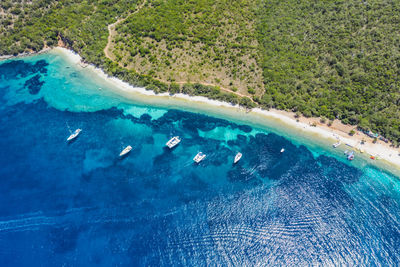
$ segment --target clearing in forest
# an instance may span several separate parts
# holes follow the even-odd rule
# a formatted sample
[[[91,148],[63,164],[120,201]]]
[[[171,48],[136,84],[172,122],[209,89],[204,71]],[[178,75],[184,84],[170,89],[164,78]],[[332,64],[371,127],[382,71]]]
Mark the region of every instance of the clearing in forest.
[[[215,85],[245,94],[263,94],[262,71],[258,65],[259,54],[256,33],[255,11],[256,0],[229,1],[219,0],[201,0],[197,1],[171,0],[162,1],[156,0],[149,0],[144,7],[116,26],[116,34],[110,45],[111,58],[124,67],[135,70],[141,74],[149,75],[161,81],[178,83],[195,82]]]

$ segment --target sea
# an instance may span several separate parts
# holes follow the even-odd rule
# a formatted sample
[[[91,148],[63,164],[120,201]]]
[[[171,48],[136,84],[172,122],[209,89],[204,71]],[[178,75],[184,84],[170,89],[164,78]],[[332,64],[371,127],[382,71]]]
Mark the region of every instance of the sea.
[[[0,266],[315,266],[400,266],[400,178],[385,169],[369,164],[356,164],[334,156],[331,147],[312,148],[298,140],[295,134],[287,136],[279,129],[269,131],[251,124],[214,116],[209,113],[157,106],[126,98],[56,53],[0,61]],[[164,145],[172,136],[181,136],[182,142],[171,151]],[[79,127],[83,132],[72,142],[66,142],[66,138]],[[207,157],[199,164],[194,164],[193,157],[201,150]],[[128,144],[134,148],[126,157],[120,159],[119,154]],[[244,155],[236,165],[233,159],[238,150]]]

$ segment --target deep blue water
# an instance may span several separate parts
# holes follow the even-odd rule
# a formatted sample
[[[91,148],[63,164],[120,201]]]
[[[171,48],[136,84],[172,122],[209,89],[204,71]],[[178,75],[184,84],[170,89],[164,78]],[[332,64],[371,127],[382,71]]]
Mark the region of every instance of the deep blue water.
[[[0,179],[0,266],[195,266],[216,265],[220,266],[289,265],[400,265],[400,179],[367,164],[360,169],[325,154],[317,155],[304,146],[299,146],[276,134],[205,115],[130,103],[83,74],[55,53],[0,63]],[[164,148],[165,142],[173,135],[179,135],[184,139],[177,148],[171,151]],[[71,145],[64,142],[70,133],[69,129],[83,128],[81,135]],[[207,158],[196,167],[191,160],[198,151],[206,152]],[[127,144],[135,147],[126,159],[119,159],[118,154]],[[231,164],[236,151],[243,152],[243,158],[235,167]],[[283,146],[287,150],[282,155],[279,151]]]

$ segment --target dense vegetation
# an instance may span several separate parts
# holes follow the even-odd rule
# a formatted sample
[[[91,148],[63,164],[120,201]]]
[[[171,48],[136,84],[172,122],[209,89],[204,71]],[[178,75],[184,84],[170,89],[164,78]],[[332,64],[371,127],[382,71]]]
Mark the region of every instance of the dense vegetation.
[[[260,12],[259,37],[263,59],[260,63],[262,66],[266,93],[260,101],[262,105],[282,109],[299,111],[308,116],[321,116],[331,119],[338,118],[347,124],[357,124],[365,129],[372,129],[395,141],[400,142],[400,36],[398,32],[400,23],[400,1],[384,1],[376,0],[364,1],[348,0],[324,1],[270,0],[264,2]]]
[[[133,84],[144,86],[157,92],[182,92],[195,95],[202,95],[248,106],[256,104],[266,108],[273,107],[302,113],[306,116],[319,116],[331,120],[337,118],[343,122],[380,133],[396,144],[400,142],[400,36],[398,32],[400,21],[400,1],[390,0],[372,0],[368,1],[352,0],[286,0],[233,0],[148,0],[141,10],[135,13],[139,0],[95,0],[91,1],[73,0],[43,0],[21,1],[2,0],[0,4],[0,54],[16,54],[29,51],[37,51],[46,46],[54,46],[61,39],[65,44],[81,54],[85,60],[105,69],[109,74],[117,76]],[[103,50],[107,43],[108,31],[106,26],[120,18],[128,18],[116,27],[117,34],[112,44],[112,60],[105,57]],[[234,93],[238,88],[241,93],[252,95],[253,102]],[[214,84],[222,87],[209,86],[204,84]],[[233,92],[223,91],[222,86]]]
[[[0,14],[4,13],[7,15],[1,15],[0,37],[0,54],[16,54],[29,51],[39,51],[45,46],[53,46],[57,44],[59,37],[73,49],[79,52],[87,61],[99,63],[104,62],[102,51],[106,45],[108,36],[107,25],[113,22],[116,16],[127,14],[136,7],[136,0],[96,0],[92,1],[70,0],[64,0],[58,1],[52,0],[20,1],[12,0],[0,1]]]

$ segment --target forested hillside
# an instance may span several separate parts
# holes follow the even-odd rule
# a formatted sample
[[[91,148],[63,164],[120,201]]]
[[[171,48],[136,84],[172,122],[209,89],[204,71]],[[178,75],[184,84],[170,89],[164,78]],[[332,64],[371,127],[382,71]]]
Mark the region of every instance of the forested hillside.
[[[396,143],[400,142],[400,1],[380,0],[361,1],[357,0],[289,0],[285,1],[273,0],[147,0],[140,10],[136,10],[143,0],[96,0],[92,1],[70,0],[43,0],[21,1],[2,0],[0,4],[0,54],[17,54],[22,52],[37,51],[46,46],[56,46],[59,39],[83,56],[85,60],[103,68],[107,72],[133,84],[144,86],[157,92],[169,91],[206,96],[244,105],[250,107],[256,104],[266,108],[273,107],[302,113],[306,116],[319,116],[331,120],[338,117],[342,122],[378,132]],[[108,34],[107,25],[115,22],[120,18],[124,18],[116,27],[116,37],[110,41],[111,60],[104,55]],[[253,101],[242,97],[239,93],[252,97]]]
[[[161,1],[157,0],[147,0],[147,5],[136,14],[117,26],[117,35],[114,41],[113,52],[117,61],[127,68],[136,70],[141,73],[151,75],[163,81],[180,82],[199,82],[213,84],[246,94],[263,93],[262,86],[262,72],[258,65],[258,44],[256,36],[256,0],[231,1],[227,0],[198,0],[194,1],[176,0]]]
[[[263,7],[260,12],[259,37],[261,48],[263,73],[265,86],[265,94],[261,101],[262,105],[284,109],[299,111],[308,116],[322,116],[330,119],[339,118],[345,123],[357,124],[366,129],[370,128],[394,140],[400,141],[400,37],[399,33],[400,19],[400,1],[383,1],[379,0],[363,1],[354,0],[336,1],[304,1],[290,0],[286,1],[270,0],[263,2]]]
[[[94,0],[90,1],[74,0],[33,0],[29,1],[19,0],[2,0],[0,3],[0,16],[1,20],[0,33],[0,54],[15,54],[32,51],[39,51],[45,46],[52,46],[57,45],[60,36],[72,49],[78,52],[86,59],[90,61],[99,63],[104,61],[102,52],[107,42],[108,33],[107,29],[107,25],[115,21],[118,16],[123,16],[136,8],[137,0]]]

